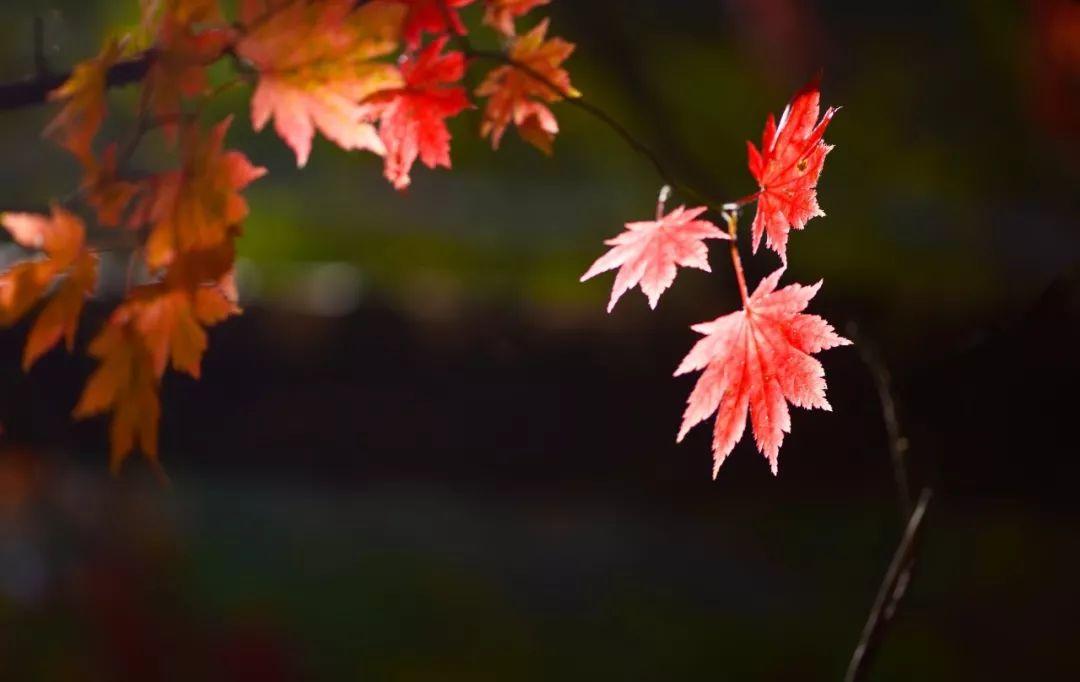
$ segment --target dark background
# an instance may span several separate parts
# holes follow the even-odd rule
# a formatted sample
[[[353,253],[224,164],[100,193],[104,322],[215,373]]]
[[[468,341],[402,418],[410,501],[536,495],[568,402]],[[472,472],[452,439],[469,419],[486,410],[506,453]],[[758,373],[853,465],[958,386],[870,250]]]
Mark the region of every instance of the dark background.
[[[240,247],[244,315],[213,330],[201,382],[170,374],[164,379],[161,451],[172,486],[163,490],[137,458],[109,477],[105,421],[72,424],[68,416],[93,362],[54,351],[27,376],[18,369],[26,324],[0,335],[0,679],[239,679],[500,680],[835,679],[841,676],[901,529],[881,413],[871,376],[854,348],[824,352],[834,413],[796,411],[775,479],[747,435],[712,482],[707,425],[676,447],[673,435],[693,380],[670,375],[696,336],[687,327],[737,306],[724,252],[713,250],[714,275],[686,270],[653,313],[636,290],[605,315],[611,276],[579,285],[577,279],[623,222],[651,215],[659,183],[646,164],[597,122],[562,104],[555,158],[545,159],[510,135],[497,154],[476,138],[477,111],[454,120],[454,172],[416,170],[411,191],[399,196],[380,177],[379,160],[320,143],[303,173],[273,134],[253,134],[239,92],[212,113],[238,112],[229,140],[272,173],[248,191],[253,211]],[[743,144],[812,72],[824,67],[823,103],[842,106],[826,137],[834,145],[818,191],[827,214],[790,240],[790,281],[826,280],[811,308],[844,329],[853,321],[891,369],[916,484],[935,488],[920,571],[874,669],[873,680],[1066,679],[1078,675],[1075,393],[1080,374],[1080,283],[1077,184],[1080,11],[1073,2],[815,3],[788,0],[555,2],[552,31],[579,45],[568,65],[576,86],[650,143],[690,182],[732,199],[752,190]],[[15,79],[32,69],[31,18],[44,16],[50,61],[62,69],[95,52],[106,29],[135,19],[134,2],[19,2],[0,8],[0,79]],[[0,205],[12,209],[38,208],[77,183],[71,162],[37,135],[50,110],[0,113]],[[98,328],[123,285],[123,261],[107,262],[102,290],[82,323],[83,340]],[[777,265],[766,252],[747,262],[754,281]],[[111,95],[120,131],[135,94]]]

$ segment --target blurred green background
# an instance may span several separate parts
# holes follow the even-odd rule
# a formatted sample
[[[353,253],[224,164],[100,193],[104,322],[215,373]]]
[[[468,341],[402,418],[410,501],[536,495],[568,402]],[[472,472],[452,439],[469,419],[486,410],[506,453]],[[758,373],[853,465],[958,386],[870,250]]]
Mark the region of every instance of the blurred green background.
[[[654,313],[634,291],[606,316],[610,280],[576,281],[622,223],[652,215],[659,183],[649,165],[595,120],[566,105],[554,107],[563,129],[548,160],[510,135],[497,153],[476,137],[477,110],[453,120],[453,172],[418,170],[407,194],[393,192],[372,155],[346,154],[320,140],[303,172],[273,133],[253,134],[240,89],[221,97],[206,118],[236,114],[228,141],[272,172],[246,192],[253,210],[240,243],[243,317],[213,330],[202,381],[166,378],[161,451],[174,485],[163,491],[134,460],[118,480],[107,476],[104,423],[72,424],[67,417],[92,362],[55,352],[27,377],[18,368],[24,325],[0,336],[0,679],[665,680],[708,674],[720,679],[834,679],[841,676],[900,530],[878,401],[866,369],[850,348],[824,353],[834,414],[796,412],[776,480],[746,438],[712,483],[706,427],[677,448],[672,441],[690,382],[669,377],[694,337],[687,326],[735,308],[733,281],[717,253],[713,275],[685,271]],[[1080,12],[1072,1],[870,4],[787,0],[554,2],[551,31],[579,45],[568,66],[576,87],[654,147],[690,183],[731,199],[752,191],[744,144],[812,73],[824,68],[823,103],[844,106],[828,130],[831,153],[818,192],[826,213],[790,239],[791,281],[826,281],[812,309],[877,346],[892,371],[917,481],[937,490],[921,570],[871,679],[1068,679],[1080,673],[1074,654],[1077,556],[1074,440],[1080,311],[1077,167]],[[135,2],[8,0],[0,10],[0,81],[32,71],[32,19],[44,19],[48,62],[61,70],[95,52],[108,30],[136,19]],[[33,209],[77,185],[74,164],[37,135],[52,112],[39,108],[0,113],[0,208]],[[90,337],[123,287],[125,260],[106,261],[103,285],[80,333]],[[124,130],[135,94],[114,91],[111,130]],[[778,265],[765,252],[747,262],[752,281]],[[138,162],[152,167],[166,157],[151,145]]]

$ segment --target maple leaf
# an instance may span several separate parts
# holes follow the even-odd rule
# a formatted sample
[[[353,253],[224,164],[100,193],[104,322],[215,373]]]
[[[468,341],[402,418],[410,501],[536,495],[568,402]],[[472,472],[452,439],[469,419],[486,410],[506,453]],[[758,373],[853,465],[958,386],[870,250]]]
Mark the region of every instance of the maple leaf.
[[[42,250],[44,258],[18,264],[0,276],[0,324],[11,325],[23,316],[42,298],[53,283],[63,278],[51,299],[41,311],[27,338],[23,359],[23,369],[27,370],[43,355],[54,347],[63,337],[69,353],[73,348],[79,320],[85,299],[95,288],[97,277],[97,257],[85,248],[85,228],[80,218],[55,205],[50,216],[20,213],[4,213],[0,220],[18,244],[27,248]]]
[[[153,58],[144,81],[146,101],[150,109],[163,123],[162,128],[171,139],[175,137],[179,125],[171,120],[182,113],[182,100],[204,93],[209,83],[206,68],[220,57],[233,38],[233,30],[223,27],[224,20],[217,0],[165,0],[163,7],[158,3],[145,4],[143,24],[156,26]]]
[[[93,162],[92,143],[103,123],[106,113],[105,95],[107,72],[120,58],[121,50],[117,41],[109,40],[99,55],[76,66],[67,81],[49,94],[49,100],[63,102],[64,106],[54,119],[46,126],[44,134],[74,155],[85,167]]]
[[[81,419],[111,411],[113,415],[110,428],[111,457],[110,466],[114,473],[118,472],[121,464],[138,442],[139,447],[149,460],[156,461],[160,407],[158,380],[154,372],[148,349],[128,322],[126,309],[121,308],[116,311],[105,328],[89,345],[89,353],[101,361],[99,366],[89,378],[80,399],[73,412],[74,418]]]
[[[234,255],[232,244],[227,243],[213,249],[184,253],[175,260],[160,282],[136,287],[113,313],[103,329],[91,343],[88,351],[101,362],[88,381],[72,415],[81,419],[111,411],[111,466],[115,472],[136,446],[152,461],[156,461],[158,425],[160,417],[160,380],[168,365],[197,379],[200,375],[201,359],[208,345],[205,328],[240,312],[227,288]]]
[[[372,60],[392,53],[397,47],[406,9],[403,4],[378,0],[355,7],[353,0],[270,2],[250,0],[242,5],[241,19],[246,28],[236,47],[237,54],[260,74],[251,103],[251,119],[256,131],[262,130],[272,117],[277,133],[296,154],[298,166],[306,165],[316,129],[344,150],[367,149],[381,156],[385,151],[380,137],[371,122],[365,119],[361,101],[377,91],[401,86],[401,75],[393,65]]]
[[[748,410],[757,447],[766,457],[774,474],[778,472],[778,453],[785,433],[791,430],[787,403],[806,408],[831,409],[825,397],[826,384],[823,366],[811,355],[826,349],[852,343],[838,335],[822,317],[802,313],[821,286],[821,282],[809,287],[795,284],[776,290],[783,267],[762,281],[741,310],[691,327],[706,337],[696,343],[675,371],[676,376],[704,369],[689,398],[677,439],[681,441],[692,427],[716,413],[713,442],[714,478],[723,462],[743,435]]]
[[[111,227],[119,225],[125,211],[141,189],[140,184],[120,179],[118,175],[117,158],[117,144],[113,143],[107,147],[100,161],[94,160],[87,168],[82,187],[85,193],[86,201],[96,212],[98,221],[102,226]]]
[[[558,102],[566,96],[577,97],[581,94],[572,87],[568,73],[560,66],[576,48],[573,44],[559,38],[545,39],[549,21],[545,19],[528,33],[513,40],[507,58],[513,63],[497,67],[488,74],[476,91],[477,96],[488,97],[481,129],[481,137],[490,136],[493,148],[497,149],[507,127],[513,122],[525,140],[548,154],[551,150],[551,144],[558,129],[557,122],[545,103]]]
[[[412,51],[418,47],[424,32],[439,35],[452,31],[459,35],[466,35],[466,28],[459,16],[457,10],[472,3],[475,0],[398,0],[409,9],[405,15],[402,35],[407,47]]]
[[[224,149],[224,139],[232,117],[221,122],[205,135],[194,125],[184,131],[184,159],[182,168],[158,176],[152,184],[152,189],[135,211],[134,222],[149,220],[152,226],[146,245],[146,262],[152,269],[168,265],[179,252],[216,247],[231,236],[233,229],[248,215],[248,204],[238,192],[267,172],[263,168],[252,165],[242,153]]]
[[[597,260],[580,279],[584,281],[603,272],[618,268],[607,310],[611,311],[622,294],[638,284],[648,298],[650,307],[655,308],[661,294],[674,282],[677,266],[691,267],[710,272],[704,239],[731,239],[730,235],[712,223],[697,218],[708,209],[702,206],[688,210],[681,206],[657,220],[626,223],[626,231],[605,242],[611,249]]]
[[[785,264],[787,237],[790,229],[802,230],[811,218],[824,215],[817,202],[816,187],[826,155],[833,148],[823,142],[824,131],[837,110],[829,107],[819,122],[819,76],[799,91],[784,111],[778,125],[771,113],[765,125],[760,152],[751,142],[747,141],[749,169],[759,185],[756,214],[752,226],[752,243],[755,254],[764,234],[767,246],[775,251]]]
[[[444,120],[470,107],[463,87],[452,85],[461,81],[465,68],[464,56],[461,52],[440,53],[447,43],[448,37],[442,37],[429,44],[419,55],[407,58],[400,68],[405,83],[402,88],[379,92],[366,101],[366,111],[379,118],[380,124],[379,132],[385,148],[385,177],[400,191],[410,185],[410,170],[417,157],[429,168],[442,166],[450,169],[450,135]]]
[[[485,13],[483,19],[483,23],[508,37],[515,35],[515,29],[514,22],[515,18],[526,14],[536,7],[548,4],[551,0],[485,0]]]

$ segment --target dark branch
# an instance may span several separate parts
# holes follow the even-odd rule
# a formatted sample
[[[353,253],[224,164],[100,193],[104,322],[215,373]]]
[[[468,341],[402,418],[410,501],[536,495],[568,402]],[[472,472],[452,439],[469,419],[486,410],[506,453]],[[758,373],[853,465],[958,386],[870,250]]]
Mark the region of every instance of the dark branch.
[[[853,322],[849,322],[846,331],[859,350],[860,358],[869,371],[875,383],[887,436],[901,516],[904,520],[910,516],[912,505],[907,459],[908,439],[903,436],[897,414],[896,401],[893,395],[891,383],[891,375],[874,344],[860,334],[857,325]]]
[[[13,110],[42,104],[47,101],[49,93],[58,88],[70,78],[71,72],[59,74],[40,73],[23,80],[0,84],[0,111]],[[144,77],[152,61],[152,52],[144,52],[139,56],[119,62],[109,69],[106,74],[106,84],[108,88],[125,86],[139,81]]]
[[[850,661],[844,682],[856,682],[865,678],[872,660],[887,631],[887,627],[893,620],[900,604],[906,594],[917,559],[924,528],[925,513],[932,496],[931,488],[924,488],[916,505],[909,518],[903,535],[879,589],[857,646]]]

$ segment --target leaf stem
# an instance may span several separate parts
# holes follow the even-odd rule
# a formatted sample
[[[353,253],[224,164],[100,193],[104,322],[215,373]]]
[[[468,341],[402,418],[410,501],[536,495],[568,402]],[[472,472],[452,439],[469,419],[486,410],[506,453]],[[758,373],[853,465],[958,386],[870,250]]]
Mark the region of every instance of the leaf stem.
[[[738,222],[738,210],[724,211],[723,215],[728,229],[731,258],[739,289],[741,299],[744,309],[748,309],[749,305],[749,296],[743,267],[740,255],[738,249],[737,230]]]

